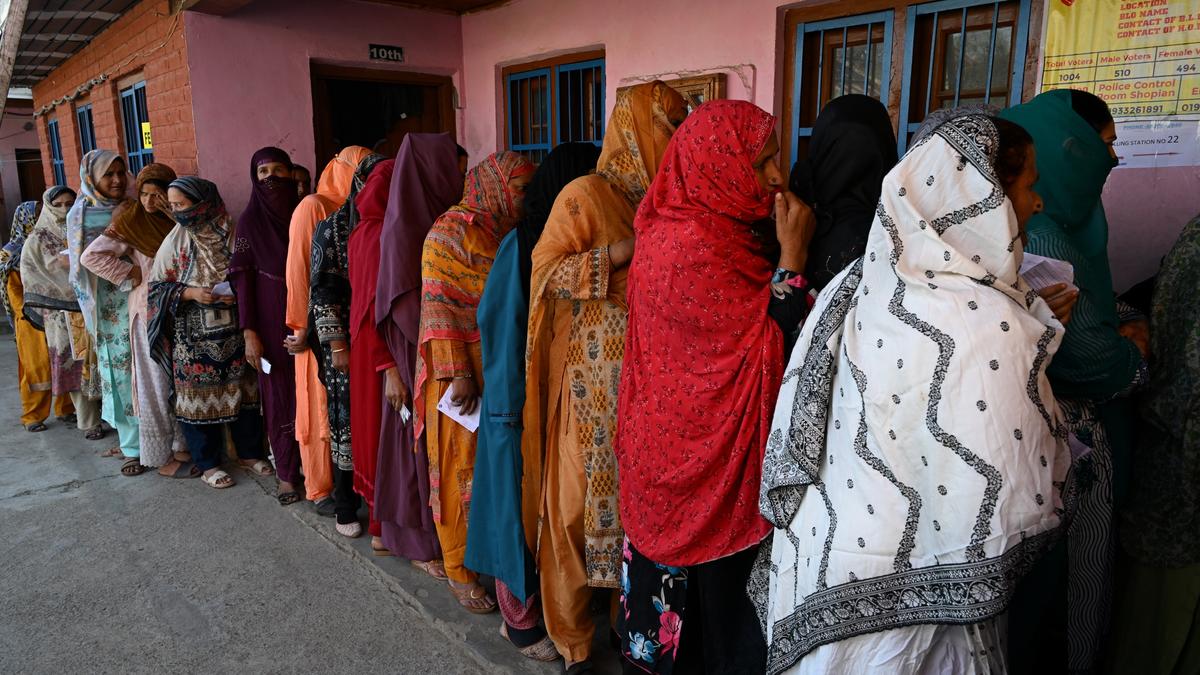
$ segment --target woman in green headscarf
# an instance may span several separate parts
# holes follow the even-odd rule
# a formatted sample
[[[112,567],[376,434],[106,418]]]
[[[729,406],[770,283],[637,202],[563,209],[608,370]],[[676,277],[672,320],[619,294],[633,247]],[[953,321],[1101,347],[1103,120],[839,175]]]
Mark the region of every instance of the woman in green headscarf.
[[[1112,145],[1116,138],[1113,120],[1104,101],[1086,92],[1058,90],[1041,94],[1029,102],[1004,111],[1000,116],[1023,126],[1034,138],[1040,180],[1034,187],[1044,200],[1044,210],[1029,221],[1026,252],[1066,261],[1072,264],[1079,296],[1061,347],[1046,372],[1073,434],[1092,450],[1074,462],[1079,488],[1077,513],[1070,529],[1065,551],[1067,559],[1066,664],[1072,671],[1093,669],[1109,628],[1114,551],[1113,512],[1127,478],[1128,452],[1127,394],[1147,380],[1146,345],[1126,338],[1114,294],[1107,250],[1109,228],[1100,196],[1109,173],[1118,164]],[[1063,588],[1059,566],[1057,589],[1027,587],[1027,600],[1036,595],[1038,621],[1053,614],[1055,590],[1061,604]],[[1042,584],[1048,583],[1055,559],[1062,564],[1061,551],[1043,566]],[[1014,633],[1011,644],[1022,644]],[[1028,654],[1037,650],[1017,649]]]

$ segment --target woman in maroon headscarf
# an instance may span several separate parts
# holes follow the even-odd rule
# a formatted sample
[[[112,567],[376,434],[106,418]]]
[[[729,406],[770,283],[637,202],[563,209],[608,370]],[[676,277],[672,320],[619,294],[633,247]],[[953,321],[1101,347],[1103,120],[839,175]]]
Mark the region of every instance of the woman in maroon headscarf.
[[[423,446],[415,448],[411,423],[413,378],[420,299],[420,259],[423,241],[434,220],[462,197],[462,176],[457,170],[455,142],[446,134],[409,134],[404,139],[396,159],[379,164],[356,199],[361,221],[349,237],[351,300],[351,434],[355,441],[355,477],[381,526],[381,544],[396,555],[406,558],[435,578],[445,579],[441,551],[429,504],[430,491],[427,456]],[[369,443],[373,465],[369,477],[359,466],[359,443]]]
[[[628,279],[629,323],[619,399],[616,450],[620,474],[620,512],[626,530],[619,625],[627,671],[761,673],[765,668],[766,645],[745,587],[758,547],[771,529],[757,508],[762,461],[784,364],[783,331],[794,330],[808,310],[808,295],[801,275],[815,222],[811,211],[790,193],[782,193],[783,178],[776,161],[775,117],[743,100],[706,102],[681,125],[671,141],[655,179],[635,218],[636,251]],[[774,203],[780,254],[776,262],[753,225],[770,215]]]
[[[285,324],[287,293],[285,276],[290,218],[299,201],[296,182],[292,177],[292,163],[287,153],[276,147],[265,147],[253,154],[251,161],[252,194],[249,203],[238,220],[233,254],[228,277],[236,295],[240,324],[243,328],[247,363],[257,369],[266,425],[279,479],[278,502],[285,507],[302,499],[295,486],[299,479],[299,447],[294,430],[296,409],[294,363],[283,343],[290,332]]]

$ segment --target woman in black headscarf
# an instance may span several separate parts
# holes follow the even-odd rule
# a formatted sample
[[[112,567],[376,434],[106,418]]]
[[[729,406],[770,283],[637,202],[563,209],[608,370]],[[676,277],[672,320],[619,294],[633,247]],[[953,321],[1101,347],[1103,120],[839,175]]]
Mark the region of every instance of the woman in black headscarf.
[[[883,178],[898,161],[896,139],[887,109],[876,99],[865,95],[851,94],[832,99],[822,110],[814,126],[808,156],[793,166],[790,183],[791,191],[812,207],[817,217],[817,229],[808,250],[808,260],[803,275],[813,289],[819,291],[846,266],[862,255],[879,198]]]

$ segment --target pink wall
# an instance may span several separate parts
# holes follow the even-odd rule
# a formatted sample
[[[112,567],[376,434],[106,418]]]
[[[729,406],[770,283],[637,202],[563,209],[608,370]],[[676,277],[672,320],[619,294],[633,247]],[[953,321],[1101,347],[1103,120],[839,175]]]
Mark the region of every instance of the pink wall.
[[[3,206],[2,213],[3,221],[0,232],[8,233],[13,214],[22,199],[14,149],[36,149],[40,147],[36,129],[24,130],[23,125],[32,121],[32,104],[21,105],[14,102],[8,105],[0,129],[0,183],[3,189]],[[40,200],[41,194],[29,196]]]
[[[629,79],[664,73],[663,80],[680,76],[669,71],[727,72],[729,98],[749,100],[770,111],[775,111],[777,11],[779,0],[698,1],[694,0],[611,0],[604,2],[545,0],[518,0],[500,7],[462,17],[465,123],[464,146],[476,157],[500,149],[500,69],[505,65],[529,61],[558,53],[602,47],[606,50],[606,104],[611,112],[617,87],[632,83]]]
[[[406,62],[396,69],[452,76],[456,87],[461,89],[462,38],[459,17],[355,0],[259,0],[225,18],[186,11],[185,20],[199,168],[201,173],[218,183],[232,215],[240,212],[249,197],[248,161],[255,149],[273,144],[289,152],[294,160],[314,170],[314,180],[329,158],[315,159],[310,61],[358,67],[386,68],[390,66],[367,59],[368,43],[404,46]]]

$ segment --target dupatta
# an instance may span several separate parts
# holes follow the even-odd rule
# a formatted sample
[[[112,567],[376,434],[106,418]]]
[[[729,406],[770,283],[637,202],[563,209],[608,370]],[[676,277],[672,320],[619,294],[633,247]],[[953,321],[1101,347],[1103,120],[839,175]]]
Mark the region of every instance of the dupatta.
[[[78,300],[83,319],[89,335],[95,336],[97,320],[95,302],[97,277],[81,265],[80,259],[87,246],[107,228],[111,222],[114,210],[124,201],[124,197],[114,199],[101,195],[96,185],[113,162],[121,159],[119,154],[110,150],[96,149],[85,154],[81,162],[80,175],[81,192],[67,216],[67,248],[69,256],[69,278]]]
[[[103,232],[107,236],[125,242],[147,258],[154,258],[165,237],[175,227],[175,222],[168,214],[158,211],[150,213],[142,206],[140,199],[141,189],[147,182],[166,190],[171,182],[177,179],[175,171],[165,164],[153,163],[144,167],[136,177],[135,186],[138,197],[124,202],[114,211],[111,225]]]
[[[15,211],[9,240],[0,251],[0,298],[11,326],[15,329],[17,319],[8,297],[8,277],[11,272],[15,271],[19,273],[23,249],[28,235],[34,226],[37,219],[38,201],[28,201],[19,205]]]
[[[66,265],[60,254],[66,247],[66,217],[70,207],[54,207],[51,202],[65,192],[75,193],[64,186],[56,186],[44,191],[42,212],[25,242],[20,264],[20,269],[24,290],[24,300],[26,308],[48,310],[79,311],[79,304],[68,278]],[[42,318],[37,313],[26,310],[27,317],[38,326],[42,325]]]

